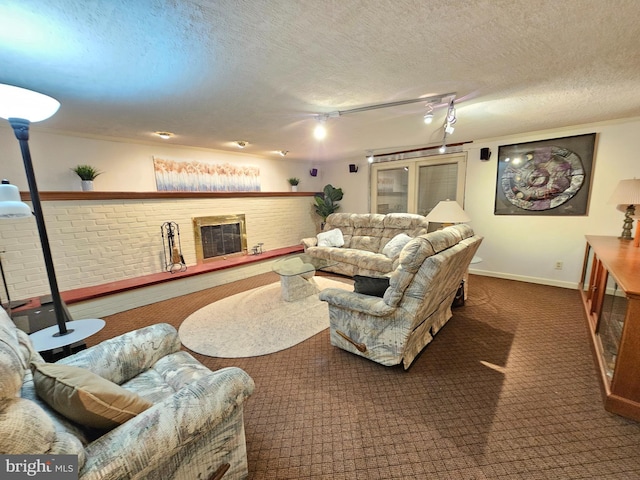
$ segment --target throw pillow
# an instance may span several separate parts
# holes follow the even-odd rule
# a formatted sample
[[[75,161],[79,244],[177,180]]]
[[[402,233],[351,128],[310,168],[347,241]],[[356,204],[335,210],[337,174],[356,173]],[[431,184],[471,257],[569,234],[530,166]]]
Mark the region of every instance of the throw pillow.
[[[318,241],[317,246],[332,247],[342,247],[344,244],[344,239],[341,230],[338,228],[337,228],[324,232],[322,232],[317,235],[317,239]]]
[[[45,363],[32,363],[33,379],[37,394],[51,407],[65,417],[79,424],[89,427],[101,429],[111,429],[127,421],[152,406],[152,403],[114,383],[88,370],[79,367]]]
[[[392,259],[396,257],[404,247],[412,238],[408,235],[404,233],[400,233],[392,238],[385,246],[382,251],[383,254]]]
[[[354,275],[354,292],[372,296],[383,297],[385,292],[389,286],[389,277],[370,277],[358,275]]]

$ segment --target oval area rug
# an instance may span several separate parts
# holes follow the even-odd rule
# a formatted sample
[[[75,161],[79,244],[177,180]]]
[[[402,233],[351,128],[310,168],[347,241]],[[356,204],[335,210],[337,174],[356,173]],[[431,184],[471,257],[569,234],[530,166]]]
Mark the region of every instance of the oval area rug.
[[[207,305],[187,317],[178,329],[180,339],[184,346],[197,353],[209,356],[227,358],[239,358],[263,355],[290,348],[329,327],[328,304],[319,300],[317,294],[292,302],[287,302],[281,299],[280,281],[271,284],[234,295]],[[317,275],[314,279],[320,290],[327,288],[341,288],[352,291],[353,285]]]

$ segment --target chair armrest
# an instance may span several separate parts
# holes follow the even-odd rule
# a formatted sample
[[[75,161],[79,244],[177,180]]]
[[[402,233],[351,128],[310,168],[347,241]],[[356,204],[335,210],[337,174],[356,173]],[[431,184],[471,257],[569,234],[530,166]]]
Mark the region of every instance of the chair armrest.
[[[181,345],[176,328],[163,322],[129,332],[124,334],[104,341],[94,346],[58,361],[57,363],[85,368],[117,384],[121,384],[152,367],[159,360],[169,354],[181,350]]]
[[[134,478],[151,466],[164,464],[176,452],[190,447],[197,448],[198,441],[204,436],[213,432],[222,437],[229,436],[229,431],[215,432],[216,428],[232,415],[253,392],[255,387],[254,381],[245,371],[236,367],[228,367],[216,371],[189,384],[157,404],[86,446],[86,462],[80,474],[83,480]]]
[[[382,298],[354,292],[345,291],[344,289],[330,288],[321,291],[319,295],[319,299],[337,307],[379,317],[390,315],[396,308],[386,304]]]
[[[302,238],[301,242],[306,252],[306,249],[310,247],[317,246],[317,238],[315,237],[311,237],[307,238]]]

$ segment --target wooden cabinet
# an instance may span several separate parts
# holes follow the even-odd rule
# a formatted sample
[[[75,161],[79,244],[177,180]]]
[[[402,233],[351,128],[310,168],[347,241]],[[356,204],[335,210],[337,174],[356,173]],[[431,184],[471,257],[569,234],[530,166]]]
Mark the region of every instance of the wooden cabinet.
[[[586,317],[591,337],[593,354],[599,372],[603,394],[605,410],[640,421],[640,248],[634,247],[633,242],[614,237],[602,236],[588,236],[580,287]]]

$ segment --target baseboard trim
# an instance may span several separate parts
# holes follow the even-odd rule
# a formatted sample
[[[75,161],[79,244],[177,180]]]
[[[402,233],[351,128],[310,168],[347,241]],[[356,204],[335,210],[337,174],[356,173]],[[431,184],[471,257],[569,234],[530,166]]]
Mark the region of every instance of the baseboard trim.
[[[560,281],[551,279],[517,275],[509,274],[498,272],[485,271],[477,269],[470,269],[468,273],[481,276],[505,279],[537,284],[566,288],[575,290],[578,289],[578,282],[572,282]]]

